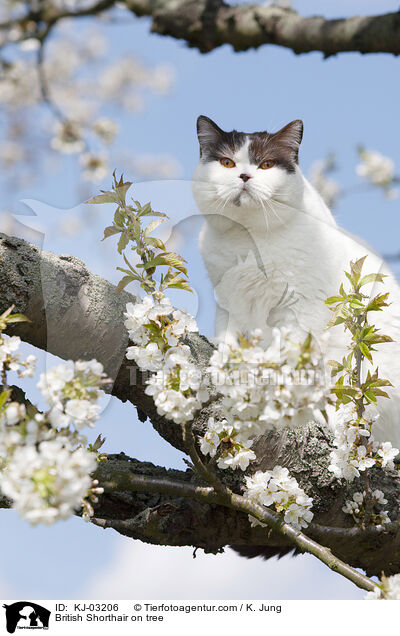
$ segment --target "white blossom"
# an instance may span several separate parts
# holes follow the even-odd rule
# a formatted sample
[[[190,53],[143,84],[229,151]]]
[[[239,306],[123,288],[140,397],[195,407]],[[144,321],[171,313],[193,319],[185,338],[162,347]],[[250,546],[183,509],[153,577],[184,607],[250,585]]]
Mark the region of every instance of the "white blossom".
[[[393,189],[390,187],[393,181],[395,174],[394,162],[389,158],[376,151],[366,150],[360,150],[359,153],[361,161],[357,166],[356,171],[358,175],[370,181],[375,185],[383,188],[387,192],[389,193],[389,198],[393,198]]]
[[[337,199],[340,194],[340,187],[337,182],[327,176],[327,175],[334,167],[334,163],[332,158],[328,156],[328,158],[317,161],[311,166],[310,177],[311,181],[324,200],[328,207],[333,207],[336,205]]]
[[[53,426],[64,428],[73,425],[78,431],[86,426],[93,426],[99,415],[99,406],[95,403],[100,396],[100,387],[104,377],[103,366],[96,360],[88,361],[69,361],[60,364],[41,375],[37,386],[42,393],[50,407],[49,420]]]
[[[388,503],[387,499],[384,497],[384,493],[380,490],[377,489],[372,492],[372,496],[373,496],[377,504],[384,505]]]
[[[25,405],[17,402],[12,402],[7,404],[5,408],[5,416],[7,425],[12,426],[20,422],[25,417],[26,413],[26,409]]]
[[[381,599],[390,600],[400,600],[400,573],[389,577],[382,576],[380,583],[373,592],[368,592],[366,596],[365,595],[365,600],[377,600]]]
[[[91,181],[95,183],[99,183],[107,176],[109,168],[107,159],[105,155],[101,153],[85,153],[80,156],[80,162],[83,168],[83,178],[86,180]]]
[[[75,510],[83,507],[83,515],[86,519],[94,512],[90,502],[95,500],[95,494],[100,492],[101,488],[92,488],[91,474],[97,466],[97,453],[86,450],[87,438],[78,431],[87,425],[91,426],[98,417],[100,390],[105,375],[101,364],[95,360],[63,363],[41,375],[38,385],[50,407],[48,412],[32,414],[32,408],[16,402],[6,402],[0,409],[0,488],[4,494],[13,500],[13,507],[32,524],[41,523],[49,524],[72,515]],[[14,354],[19,345],[19,340],[15,337],[4,341],[8,367],[10,352]],[[23,373],[31,374],[34,362],[31,355],[24,363]]]
[[[94,132],[106,143],[109,144],[113,142],[115,137],[118,132],[119,128],[118,124],[115,121],[105,117],[101,117],[94,122],[93,127]]]
[[[141,370],[148,370],[152,372],[161,370],[163,366],[164,356],[158,347],[156,343],[152,342],[143,347],[137,346],[131,346],[127,348],[126,356],[129,360],[133,359]]]
[[[93,404],[89,399],[71,399],[66,402],[65,407],[65,414],[70,418],[71,422],[78,430],[88,426],[94,426],[94,422],[98,419],[100,408],[98,404]]]
[[[248,468],[250,461],[256,459],[256,456],[254,452],[247,448],[241,448],[235,452],[230,452],[219,457],[217,461],[217,464],[220,469],[224,469],[229,468],[233,469],[240,468],[243,472]]]
[[[256,503],[266,506],[274,506],[278,512],[283,512],[285,522],[290,524],[299,529],[306,527],[311,521],[313,517],[311,510],[313,501],[299,486],[297,480],[291,477],[287,468],[279,466],[277,466],[271,471],[258,471],[253,475],[245,477],[245,495]],[[260,521],[249,515],[249,519],[252,525],[259,525]]]
[[[383,492],[379,490],[373,490],[368,496],[366,491],[360,492],[354,492],[352,500],[347,500],[342,508],[343,512],[351,515],[358,526],[365,526],[366,501],[369,497],[369,510],[370,514],[369,519],[370,524],[380,525],[390,523],[390,519],[387,510],[382,510],[378,507],[388,503],[384,496]]]
[[[266,348],[260,345],[261,334],[254,332],[245,346],[231,346],[221,343],[211,356],[208,369],[215,389],[222,395],[221,406],[221,415],[237,433],[235,438],[247,447],[257,435],[297,423],[311,421],[322,417],[321,411],[325,406],[328,395],[328,388],[322,376],[318,371],[319,357],[315,356],[304,368],[297,372],[296,368],[301,354],[301,344],[292,341],[289,331],[274,328],[272,345]]]
[[[393,460],[399,454],[399,449],[392,447],[391,442],[383,442],[377,452],[382,458],[382,467],[392,470],[395,468]]]
[[[83,138],[83,132],[80,126],[73,122],[69,121],[55,123],[55,134],[51,141],[51,147],[60,152],[67,154],[79,153],[83,151],[85,147],[85,144]]]
[[[13,506],[21,516],[33,524],[41,523],[50,524],[60,519],[65,519],[72,515],[75,510],[81,507],[82,499],[86,496],[91,485],[90,473],[94,471],[96,466],[96,455],[82,448],[73,449],[68,439],[59,438],[51,441],[41,442],[38,446],[28,445],[17,448],[7,466],[0,474],[0,482],[2,493],[13,500]]]
[[[26,360],[20,363],[20,368],[18,371],[19,377],[33,377],[36,369],[37,357],[31,354],[26,358]]]

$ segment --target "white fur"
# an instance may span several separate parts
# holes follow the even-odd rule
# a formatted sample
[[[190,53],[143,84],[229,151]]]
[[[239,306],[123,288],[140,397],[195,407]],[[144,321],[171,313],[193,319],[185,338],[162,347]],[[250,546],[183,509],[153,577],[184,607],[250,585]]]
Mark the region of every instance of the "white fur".
[[[359,239],[339,228],[326,205],[298,168],[291,174],[276,166],[265,171],[250,163],[247,144],[234,156],[227,155],[236,162],[235,168],[226,168],[217,161],[199,162],[194,172],[193,191],[196,202],[206,219],[200,235],[200,249],[217,296],[216,337],[232,342],[238,331],[246,332],[261,327],[268,344],[274,325],[289,325],[304,336],[310,331],[320,344],[325,360],[341,360],[346,351],[347,337],[341,325],[324,332],[331,313],[324,302],[328,296],[337,295],[340,284],[345,281],[344,270],[349,271],[349,262],[368,254],[364,267],[364,273],[387,273],[384,284],[367,285],[362,291],[371,295],[388,291],[392,305],[380,312],[370,313],[370,320],[380,328],[382,333],[389,335],[397,342],[377,345],[373,358],[381,377],[390,379],[395,388],[388,390],[392,399],[379,398],[378,405],[381,416],[376,424],[375,437],[380,441],[389,440],[400,448],[400,289],[393,275],[381,258]],[[244,172],[252,176],[245,185],[239,175]]]

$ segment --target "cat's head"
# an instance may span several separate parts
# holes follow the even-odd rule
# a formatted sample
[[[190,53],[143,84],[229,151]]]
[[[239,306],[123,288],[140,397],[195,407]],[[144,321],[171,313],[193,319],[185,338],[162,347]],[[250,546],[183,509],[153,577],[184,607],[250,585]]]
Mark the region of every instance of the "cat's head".
[[[239,221],[244,218],[247,212],[252,214],[259,213],[267,217],[273,215],[272,204],[277,201],[284,205],[290,202],[296,195],[299,185],[298,154],[303,132],[303,124],[301,120],[292,121],[276,133],[261,132],[245,133],[236,131],[226,132],[206,116],[200,116],[197,121],[197,130],[200,147],[200,159],[193,176],[193,190],[196,201],[201,211],[206,214],[221,214]]]

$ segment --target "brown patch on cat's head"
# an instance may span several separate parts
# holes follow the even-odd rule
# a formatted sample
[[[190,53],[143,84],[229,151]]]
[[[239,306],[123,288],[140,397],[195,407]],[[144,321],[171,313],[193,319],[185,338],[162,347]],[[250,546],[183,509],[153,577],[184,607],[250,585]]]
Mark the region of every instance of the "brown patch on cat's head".
[[[250,161],[259,166],[264,160],[271,160],[289,172],[294,172],[298,161],[299,148],[303,134],[303,122],[300,120],[294,120],[276,133],[258,132],[249,135],[250,139],[249,153]]]
[[[246,134],[235,130],[228,132],[223,131],[219,126],[208,117],[202,115],[197,118],[197,131],[200,147],[200,156],[203,161],[219,160],[227,156],[233,155],[245,142],[247,136]]]

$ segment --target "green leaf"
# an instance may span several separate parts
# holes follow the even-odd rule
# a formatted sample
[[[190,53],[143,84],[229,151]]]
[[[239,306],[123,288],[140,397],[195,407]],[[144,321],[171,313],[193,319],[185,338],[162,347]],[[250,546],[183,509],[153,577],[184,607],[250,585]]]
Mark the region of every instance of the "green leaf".
[[[383,282],[383,278],[387,275],[377,273],[379,274],[370,274],[363,277],[359,282],[358,286],[361,287],[369,283],[374,282]]]
[[[335,308],[330,308],[333,312],[331,319],[327,324],[327,328],[330,328],[339,324],[343,323],[346,319],[343,315],[343,307],[339,305]]]
[[[2,408],[5,404],[9,398],[11,394],[12,390],[10,389],[6,390],[4,390],[0,395],[0,408]]]
[[[150,222],[144,231],[144,236],[146,237],[150,234],[161,224],[165,222],[165,219],[157,219]]]
[[[132,184],[132,182],[126,182],[124,183],[120,183],[115,189],[115,191],[119,201],[122,203],[126,202],[125,201],[126,194],[128,190]],[[122,180],[122,175],[121,178]]]
[[[138,216],[146,216],[151,215],[152,211],[150,202],[143,206],[139,206],[139,209],[137,213]]]
[[[174,283],[170,284],[167,285],[168,288],[175,288],[184,290],[194,293],[188,282],[182,279],[182,282],[178,283]]]
[[[117,203],[118,201],[118,197],[115,192],[110,191],[104,192],[106,191],[102,191],[103,193],[99,195],[97,195],[86,201],[84,202],[87,204],[91,204],[112,203]]]
[[[379,378],[376,380],[368,383],[369,388],[370,387],[374,387],[389,386],[393,386],[393,385],[389,380],[385,379],[379,379]]]
[[[340,372],[344,370],[344,369],[343,365],[333,360],[329,360],[328,363],[328,365],[332,367],[332,375],[333,377],[339,373]]]
[[[365,398],[366,397],[368,401],[375,403],[377,402],[377,398],[373,391],[367,391],[365,392],[364,393]]]
[[[127,234],[124,232],[122,232],[120,238],[118,242],[118,252],[121,254],[126,247],[129,241]]]
[[[354,280],[355,286],[358,283],[365,260],[367,258],[367,254],[365,256],[353,262],[350,262],[350,265],[352,276]]]
[[[114,226],[109,226],[104,229],[104,235],[102,240],[104,240],[109,237],[118,233],[122,231]]]
[[[374,394],[379,397],[385,397],[389,399],[390,399],[390,396],[384,391],[380,389],[376,388],[374,390]]]
[[[167,219],[169,218],[167,214],[161,212],[157,212],[157,211],[152,210],[148,213],[144,214],[146,216],[158,217],[162,217]],[[143,216],[143,214],[140,215]]]
[[[347,294],[344,289],[343,284],[343,282],[340,286],[340,288],[339,292],[342,297],[346,299],[347,299]]]
[[[29,318],[24,315],[20,313],[15,313],[17,314],[12,314],[8,317],[6,319],[7,324],[10,323],[32,322]]]
[[[357,345],[362,354],[372,363],[372,357],[370,351],[367,346],[364,342],[361,342]]]
[[[388,301],[389,293],[385,293],[385,294],[378,295],[374,297],[366,307],[366,311],[381,311],[383,307],[388,306],[387,299]]]
[[[114,215],[114,224],[120,227],[123,227],[124,225],[124,216],[118,207]]]
[[[182,257],[177,254],[173,252],[166,252],[157,256],[142,266],[146,269],[148,269],[162,265],[168,265],[173,267],[179,271],[187,275],[187,270]]]
[[[145,237],[143,240],[144,243],[156,248],[161,249],[165,251],[165,246],[162,240],[158,238],[154,237]]]
[[[346,276],[352,285],[353,287],[355,284],[354,280],[351,274],[345,271],[346,272],[344,272]]]
[[[350,303],[350,307],[353,309],[364,308],[364,304],[359,300],[357,298],[353,298]]]
[[[123,268],[118,267],[116,268],[119,272],[120,271],[130,277],[133,281],[135,280],[140,281],[142,280],[140,276],[139,276],[135,273]]]
[[[125,255],[124,253],[123,255],[122,255],[125,262],[129,268],[133,273],[136,273],[134,268],[129,261]]]
[[[330,305],[341,302],[343,302],[343,298],[340,296],[331,296],[333,297],[329,297],[325,300],[325,304],[329,306]]]
[[[131,282],[134,280],[132,276],[128,275],[130,276],[124,276],[119,282],[117,286],[116,291],[118,294]]]
[[[379,334],[375,333],[369,334],[364,338],[365,341],[371,344],[390,342],[394,342],[394,341],[390,336],[382,335],[384,334]]]

